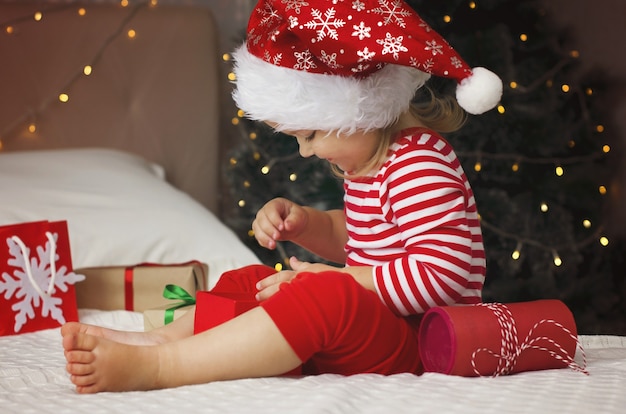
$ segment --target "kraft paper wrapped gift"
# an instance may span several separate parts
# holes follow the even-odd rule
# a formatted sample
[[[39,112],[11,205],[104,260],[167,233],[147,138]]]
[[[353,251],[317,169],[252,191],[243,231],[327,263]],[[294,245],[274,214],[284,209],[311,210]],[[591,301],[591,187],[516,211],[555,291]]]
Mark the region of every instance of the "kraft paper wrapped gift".
[[[193,310],[193,305],[189,305],[174,309],[170,309],[173,307],[170,305],[166,305],[146,310],[143,312],[144,324],[144,331],[148,331],[165,325],[167,317],[166,316],[167,312],[171,310],[172,313],[172,320],[176,320],[188,312]]]
[[[251,293],[237,293],[203,291],[197,292],[196,299],[196,305],[194,327],[194,335],[212,328],[231,319],[257,306],[258,302]]]
[[[558,300],[538,300],[511,304],[487,303],[478,305],[439,307],[429,309],[424,315],[419,331],[420,355],[426,372],[433,372],[463,376],[495,376],[527,371],[567,367],[586,373],[584,366],[579,366],[574,360],[577,348],[581,350],[584,360],[584,352],[577,338],[575,321],[570,311],[564,303]]]
[[[179,318],[192,309],[196,302],[195,298],[188,292],[179,286],[170,284],[165,286],[163,293],[163,297],[169,300],[169,304],[143,311],[144,323],[144,331],[148,331],[168,324]]]
[[[141,264],[130,266],[120,266],[85,268],[79,270],[86,277],[84,281],[77,285],[76,291],[78,308],[86,308],[106,310],[127,310],[140,312],[157,307],[171,305],[171,300],[164,297],[163,293],[165,286],[171,284],[179,286],[194,296],[196,291],[205,289],[208,271],[208,265],[195,261],[178,264]]]

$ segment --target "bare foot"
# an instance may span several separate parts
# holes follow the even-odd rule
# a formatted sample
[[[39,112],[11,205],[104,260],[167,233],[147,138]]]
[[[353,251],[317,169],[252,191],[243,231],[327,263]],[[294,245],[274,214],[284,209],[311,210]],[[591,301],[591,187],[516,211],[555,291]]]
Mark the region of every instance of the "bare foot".
[[[151,331],[149,332],[136,332],[122,331],[91,325],[75,322],[69,322],[61,327],[61,335],[65,337],[72,334],[78,333],[82,333],[93,336],[104,338],[119,343],[133,345],[155,345],[166,342],[166,338]]]
[[[78,393],[92,393],[106,391],[148,390],[158,388],[159,358],[159,347],[130,345],[113,341],[101,335],[95,336],[86,331],[99,332],[88,325],[81,325],[78,330],[73,330],[74,326],[64,327],[63,345],[67,362],[66,369],[70,375],[70,379],[75,386]]]

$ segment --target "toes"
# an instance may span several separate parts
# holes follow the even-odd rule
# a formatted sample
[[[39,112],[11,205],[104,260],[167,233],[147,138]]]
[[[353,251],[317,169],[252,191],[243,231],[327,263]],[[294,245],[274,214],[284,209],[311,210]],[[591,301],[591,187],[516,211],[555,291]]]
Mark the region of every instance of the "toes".
[[[63,336],[63,347],[65,351],[79,350],[84,351],[92,351],[96,346],[98,342],[96,338],[90,335],[78,332],[76,332]]]
[[[66,322],[61,328],[61,335],[64,336],[80,332],[81,328],[81,324],[77,322]]]
[[[93,389],[96,385],[96,379],[94,375],[71,375],[70,378],[71,382],[76,386],[78,392],[78,388]],[[95,392],[94,390],[90,392]],[[82,392],[85,393],[85,391]]]
[[[71,350],[65,352],[65,357],[68,363],[84,364],[88,364],[93,363],[95,359],[95,355],[91,352],[87,351]]]
[[[73,376],[84,377],[93,374],[94,370],[93,366],[85,364],[71,363],[66,363],[66,371]]]

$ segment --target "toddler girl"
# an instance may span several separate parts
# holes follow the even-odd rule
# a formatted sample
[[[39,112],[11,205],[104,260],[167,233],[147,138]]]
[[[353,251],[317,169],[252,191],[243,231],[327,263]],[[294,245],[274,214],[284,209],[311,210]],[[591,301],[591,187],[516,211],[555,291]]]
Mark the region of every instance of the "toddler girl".
[[[236,81],[235,102],[248,116],[296,138],[302,157],[316,156],[330,162],[344,179],[344,210],[320,211],[280,198],[269,201],[258,213],[252,227],[259,243],[272,250],[278,240],[290,240],[340,266],[290,260],[291,270],[277,272],[266,266],[252,266],[225,273],[213,290],[247,292],[255,297],[260,306],[210,330],[193,336],[194,311],[166,326],[149,332],[123,332],[77,323],[66,324],[61,330],[70,379],[81,393],[162,388],[219,380],[280,375],[299,369],[303,374],[422,373],[417,335],[421,315],[430,307],[480,303],[485,271],[485,258],[478,214],[470,185],[452,148],[438,133],[459,129],[467,112],[477,115],[496,106],[503,88],[498,77],[484,68],[472,68],[402,0],[310,0],[304,1],[260,0],[251,15],[245,44],[234,52]],[[414,96],[432,74],[457,80],[456,99],[430,97],[429,102],[411,105]]]

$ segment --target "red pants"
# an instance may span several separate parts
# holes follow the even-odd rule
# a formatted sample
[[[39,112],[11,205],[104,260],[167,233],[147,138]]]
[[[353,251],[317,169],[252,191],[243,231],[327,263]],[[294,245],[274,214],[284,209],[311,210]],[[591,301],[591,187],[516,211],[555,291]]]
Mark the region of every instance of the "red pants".
[[[278,292],[260,304],[272,319],[294,351],[304,363],[303,374],[333,373],[347,375],[362,373],[376,373],[386,375],[398,373],[410,373],[421,374],[423,370],[418,351],[418,320],[396,316],[383,304],[375,293],[362,287],[350,275],[340,272],[331,271],[320,273],[301,273],[289,283],[283,284]],[[224,273],[212,291],[217,292],[250,292],[251,296],[257,293],[256,282],[276,272],[272,267],[254,265]]]

